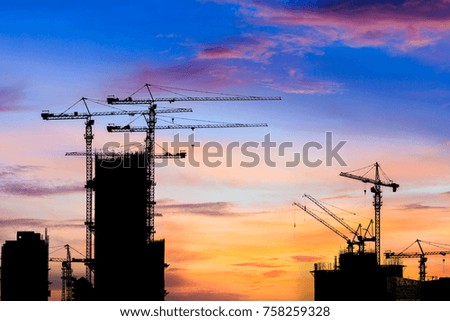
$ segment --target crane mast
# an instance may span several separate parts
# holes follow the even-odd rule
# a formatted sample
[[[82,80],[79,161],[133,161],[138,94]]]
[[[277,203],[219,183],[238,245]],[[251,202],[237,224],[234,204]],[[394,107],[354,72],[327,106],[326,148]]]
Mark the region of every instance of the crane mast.
[[[81,262],[85,263],[87,259],[83,259],[73,258],[71,255],[70,249],[70,245],[66,244],[64,247],[66,251],[66,258],[49,258],[49,261],[54,262],[61,262],[62,265],[61,270],[61,278],[62,282],[61,287],[61,301],[73,301],[73,292],[74,280],[72,267],[71,262]]]
[[[65,245],[65,246],[67,253],[66,260],[62,262],[62,292],[61,297],[62,295],[62,301],[70,301],[72,300],[73,286],[73,280],[71,262],[72,258],[71,257],[70,248],[68,244]]]
[[[131,97],[120,99],[112,95],[107,97],[107,103],[113,105],[148,105],[148,111],[146,121],[148,126],[134,129],[130,127],[111,126],[106,129],[111,132],[122,132],[126,131],[133,132],[146,132],[146,137],[145,141],[146,149],[146,160],[147,199],[146,210],[147,234],[146,239],[148,243],[154,241],[155,227],[154,219],[155,215],[155,204],[156,206],[155,196],[155,129],[169,129],[219,128],[217,125],[189,125],[167,126],[156,126],[156,119],[157,107],[156,102],[167,102],[171,103],[175,102],[198,101],[196,102],[225,101],[247,101],[270,100],[281,100],[280,97],[235,96],[203,97],[185,97],[154,98],[150,90],[150,84],[143,86],[146,87],[151,98],[149,99],[135,99]],[[257,127],[250,124],[246,125],[241,124],[240,126],[230,126],[222,125],[220,128],[231,127]],[[262,126],[268,126],[265,124],[259,124]]]
[[[380,167],[377,161],[373,166],[375,169],[375,178],[373,179],[344,172],[341,172],[340,175],[341,176],[361,181],[365,183],[369,183],[373,184],[371,191],[374,195],[374,202],[373,200],[375,219],[375,249],[378,266],[381,260],[380,250],[381,246],[381,215],[382,197],[382,193],[381,186],[391,187],[395,193],[399,186],[399,185],[389,180],[386,182],[381,181],[380,176]]]
[[[147,242],[154,241],[155,227],[155,188],[156,184],[155,179],[155,137],[156,115],[156,104],[151,104],[149,108],[149,113],[147,123],[148,128],[146,132],[146,137],[145,141],[146,149],[146,178],[147,184],[146,199],[146,238]]]
[[[85,246],[87,263],[86,268],[86,279],[90,282],[92,282],[92,272],[94,268],[93,261],[92,248],[94,228],[93,217],[92,212],[93,214],[92,206],[93,208],[93,190],[94,186],[93,181],[93,169],[92,146],[92,142],[94,137],[92,127],[94,121],[89,117],[85,123],[85,130],[86,152],[85,162],[86,166],[86,183],[85,187],[86,191],[86,218],[85,222],[86,228],[86,248]]]

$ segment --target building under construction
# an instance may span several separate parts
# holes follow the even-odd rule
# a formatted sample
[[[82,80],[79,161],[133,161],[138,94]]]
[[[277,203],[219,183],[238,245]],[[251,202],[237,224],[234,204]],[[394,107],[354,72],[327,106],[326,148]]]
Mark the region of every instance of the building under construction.
[[[318,263],[314,264],[314,299],[320,301],[325,301],[342,300],[349,301],[366,300],[370,301],[379,300],[394,300],[395,296],[389,289],[391,280],[403,277],[403,266],[398,264],[382,265],[378,265],[376,261],[376,254],[372,252],[357,253],[346,252],[339,254],[339,258],[332,268],[324,264]]]
[[[450,278],[445,278],[430,280],[426,280],[425,263],[428,255],[443,255],[450,254],[450,250],[445,251],[441,248],[437,251],[424,251],[420,242],[438,246],[443,244],[416,240],[413,244],[417,243],[421,252],[404,252],[410,247],[399,253],[385,252],[385,263],[381,263],[381,253],[380,248],[382,192],[381,186],[392,188],[394,193],[400,186],[390,180],[377,163],[359,170],[366,171],[364,175],[357,175],[352,172],[340,173],[341,176],[373,184],[371,188],[374,199],[373,203],[375,211],[375,233],[371,233],[372,221],[366,229],[362,228],[361,223],[356,230],[349,225],[341,218],[336,215],[316,199],[306,194],[305,196],[351,233],[350,237],[336,228],[327,221],[305,206],[298,203],[294,204],[313,217],[345,240],[347,244],[346,250],[336,257],[333,265],[320,263],[316,263],[312,272],[314,279],[314,299],[330,301],[337,300],[349,301],[408,300],[450,300]],[[400,261],[405,258],[419,258],[419,280],[408,279],[403,277],[404,266]],[[366,251],[365,242],[375,242],[375,251]],[[375,178],[365,176],[371,169],[375,169]],[[358,250],[354,251],[354,246],[358,246]]]
[[[146,241],[146,217],[147,191],[145,157],[145,153],[134,153],[115,156],[96,155],[94,184],[95,198],[95,275],[95,293],[97,300],[131,300],[135,301],[148,300],[164,300],[166,292],[164,282],[165,258],[165,240]]]
[[[1,297],[2,301],[47,301],[50,294],[49,290],[48,271],[48,240],[47,236],[42,237],[39,233],[28,231],[17,232],[17,240],[7,240],[2,247],[1,282]]]
[[[403,271],[404,267],[399,260],[387,260],[386,264],[378,265],[376,261],[376,256],[374,252],[358,253],[343,252],[332,266],[322,263],[315,263],[313,272],[314,280],[314,299],[317,301],[370,301],[403,300],[450,300],[450,278],[442,278],[424,281],[411,279],[403,277]]]

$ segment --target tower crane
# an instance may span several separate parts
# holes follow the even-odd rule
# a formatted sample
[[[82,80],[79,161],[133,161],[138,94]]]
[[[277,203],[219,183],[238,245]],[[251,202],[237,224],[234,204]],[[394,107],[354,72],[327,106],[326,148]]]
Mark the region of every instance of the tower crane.
[[[146,111],[136,110],[128,111],[124,110],[97,112],[90,112],[87,102],[88,98],[82,97],[79,101],[70,107],[71,108],[81,101],[82,101],[87,112],[83,113],[76,112],[70,113],[66,112],[58,113],[50,113],[49,110],[43,110],[41,116],[43,120],[85,120],[85,132],[84,137],[86,146],[84,155],[86,162],[86,182],[85,186],[86,192],[86,217],[85,221],[86,231],[86,255],[85,259],[86,269],[86,279],[92,284],[92,274],[94,271],[93,255],[92,250],[92,245],[95,227],[92,214],[93,192],[93,159],[92,144],[94,136],[92,127],[94,124],[94,117],[103,116],[114,116],[127,115],[132,116],[146,113]],[[160,109],[155,113],[167,113],[190,112],[193,110],[189,108],[169,108],[167,109]]]
[[[365,173],[367,174],[371,169],[375,168],[375,177],[374,179],[363,176],[359,176],[351,173],[357,171],[348,172],[341,172],[340,175],[341,176],[361,181],[365,183],[369,183],[373,184],[371,191],[374,195],[374,200],[373,202],[375,214],[375,249],[377,261],[378,266],[380,263],[380,247],[381,243],[380,234],[381,229],[380,226],[381,220],[380,215],[382,203],[381,199],[382,197],[382,193],[381,186],[389,187],[393,189],[393,192],[396,192],[399,187],[399,184],[395,183],[387,177],[382,170],[377,162],[374,164],[369,166],[361,169],[370,169]],[[382,181],[380,177],[380,171],[382,172],[386,180],[387,181]]]
[[[146,239],[148,243],[154,241],[155,227],[154,221],[155,213],[155,143],[155,130],[160,129],[183,129],[206,128],[246,127],[256,127],[267,126],[267,124],[233,124],[211,125],[190,125],[156,126],[156,115],[158,110],[156,102],[170,102],[168,103],[192,101],[200,102],[245,101],[281,100],[281,97],[234,96],[198,97],[187,97],[189,96],[154,98],[150,89],[150,83],[143,86],[147,89],[151,99],[135,99],[131,97],[120,99],[112,95],[107,97],[107,103],[113,105],[148,105],[146,116],[146,127],[133,128],[131,127],[110,126],[106,129],[111,132],[122,132],[126,131],[135,132],[145,132],[146,174],[147,188],[146,193],[147,197],[146,208],[146,228],[147,226]]]
[[[428,260],[426,256],[435,255],[440,255],[445,256],[446,254],[450,254],[450,250],[425,251],[423,249],[421,243],[426,243],[432,245],[436,244],[432,242],[423,241],[418,239],[412,243],[408,248],[399,253],[389,252],[385,252],[385,256],[387,259],[392,258],[419,258],[419,280],[423,282],[426,280],[426,264],[427,260]],[[416,243],[417,243],[421,252],[404,252]]]
[[[354,245],[359,243],[359,241],[356,241],[352,240],[347,236],[319,216],[309,209],[304,205],[294,202],[293,205],[295,205],[307,213],[321,223],[327,227],[342,238],[347,242],[347,251],[351,253],[353,252],[353,249]]]
[[[350,232],[353,234],[353,243],[359,245],[359,252],[364,252],[365,242],[370,241],[375,241],[375,237],[372,236],[368,237],[369,231],[373,223],[373,220],[370,220],[368,227],[365,230],[363,235],[363,229],[361,224],[359,224],[356,230],[335,214],[319,201],[310,195],[304,194],[303,196],[310,200],[319,207],[326,213],[336,220],[337,222],[343,226]],[[355,243],[355,237],[359,241]]]
[[[63,246],[66,250],[66,258],[49,258],[49,261],[56,262],[62,262],[62,274],[61,276],[62,282],[61,301],[73,301],[73,286],[74,278],[72,274],[73,272],[71,264],[73,262],[86,262],[86,259],[80,259],[71,257],[70,246],[67,244]]]

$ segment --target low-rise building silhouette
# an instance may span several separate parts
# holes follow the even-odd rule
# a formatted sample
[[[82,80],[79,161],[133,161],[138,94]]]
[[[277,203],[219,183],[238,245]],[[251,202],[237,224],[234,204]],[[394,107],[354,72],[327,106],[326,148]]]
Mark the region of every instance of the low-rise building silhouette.
[[[1,299],[4,301],[46,301],[50,295],[48,277],[48,238],[45,234],[44,238],[38,233],[27,231],[17,232],[17,240],[7,240],[2,247],[1,282]]]

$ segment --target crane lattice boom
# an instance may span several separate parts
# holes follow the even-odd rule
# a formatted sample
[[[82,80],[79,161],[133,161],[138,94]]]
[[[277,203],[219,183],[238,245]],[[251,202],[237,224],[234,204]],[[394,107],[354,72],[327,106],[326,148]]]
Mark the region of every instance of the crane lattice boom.
[[[353,245],[357,243],[353,241],[348,237],[329,223],[316,214],[305,206],[294,201],[293,205],[295,205],[307,213],[321,223],[327,227],[342,238],[347,242],[349,252],[353,252]]]
[[[92,117],[103,116],[114,116],[127,115],[129,116],[142,115],[147,113],[147,111],[140,110],[124,111],[113,111],[97,112],[81,113],[77,112],[71,113],[61,113],[59,114],[51,113],[48,111],[43,111],[40,116],[45,120],[61,120],[84,119],[88,119]],[[192,112],[192,108],[169,108],[165,109],[161,109],[157,110],[157,114],[167,113],[171,113]]]
[[[201,124],[179,125],[173,125],[155,126],[155,129],[186,129],[209,128],[234,128],[257,127],[265,127],[269,126],[265,123],[244,124],[238,123],[230,123],[228,124]],[[142,126],[138,126],[130,127],[132,126],[127,126],[107,125],[107,132],[146,132],[148,129],[148,127]]]
[[[356,230],[346,223],[343,219],[339,217],[331,211],[320,202],[316,199],[310,195],[306,194],[304,194],[304,197],[306,197],[323,210],[329,215],[334,218],[337,222],[343,226],[349,231],[356,236],[358,236],[358,234]]]
[[[156,102],[167,102],[171,103],[175,102],[198,101],[253,101],[276,100],[281,100],[281,97],[272,97],[250,96],[228,96],[208,97],[210,96],[202,97],[173,97],[145,99],[134,99],[130,97],[124,99],[120,99],[112,95],[107,98],[107,104],[122,104],[126,105],[147,104],[152,104]]]
[[[171,153],[167,152],[162,154],[156,154],[153,156],[157,159],[164,159],[168,158],[179,159],[185,158],[187,153],[184,151],[180,151],[182,152],[175,153]],[[119,153],[109,152],[111,153],[105,152],[95,152],[91,155],[96,155],[104,157],[120,157],[124,155],[127,155],[127,153]],[[65,156],[86,156],[86,152],[67,152],[66,151]]]

